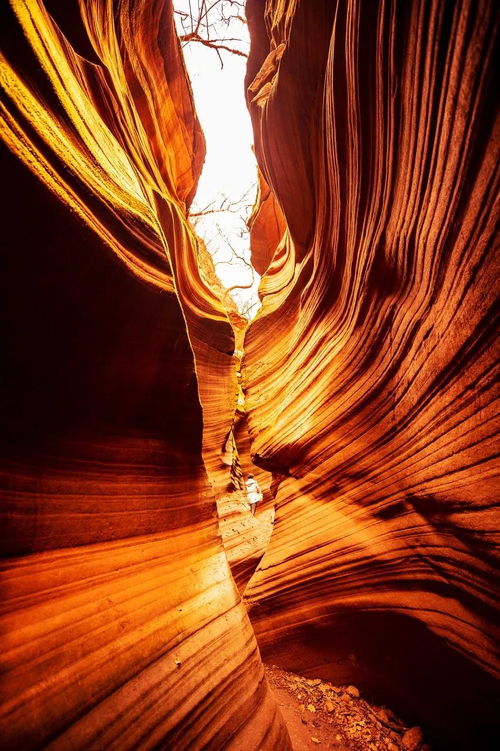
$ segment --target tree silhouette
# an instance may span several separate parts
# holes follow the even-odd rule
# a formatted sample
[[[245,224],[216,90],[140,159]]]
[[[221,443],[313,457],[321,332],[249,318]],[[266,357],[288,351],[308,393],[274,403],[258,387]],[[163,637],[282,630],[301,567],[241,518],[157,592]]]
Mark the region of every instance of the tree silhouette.
[[[234,21],[246,24],[244,13],[245,2],[238,0],[188,0],[182,4],[187,9],[181,10],[177,1],[175,13],[179,17],[180,24],[178,28],[180,41],[184,44],[189,43],[198,43],[215,50],[223,67],[222,51],[243,57],[248,57],[247,52],[241,48],[242,41],[239,37],[228,36],[235,25]]]

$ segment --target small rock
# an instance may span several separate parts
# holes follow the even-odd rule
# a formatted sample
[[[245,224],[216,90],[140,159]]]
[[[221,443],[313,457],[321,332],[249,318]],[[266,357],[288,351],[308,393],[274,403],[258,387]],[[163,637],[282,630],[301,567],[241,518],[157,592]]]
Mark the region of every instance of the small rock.
[[[382,722],[386,724],[390,723],[390,720],[387,711],[383,708],[378,710],[377,709],[376,713],[378,717]]]
[[[391,740],[386,740],[386,744],[385,749],[386,747],[387,751],[399,751],[399,746]]]
[[[382,722],[386,724],[392,725],[401,726],[401,723],[391,710],[386,708],[381,708],[377,710],[376,709],[376,713]]]
[[[307,705],[307,710],[310,712],[316,712],[316,709],[314,705],[310,704]]]
[[[313,736],[312,738],[311,736],[311,741],[316,744],[320,744],[321,743],[320,739],[317,738]]]
[[[335,705],[330,701],[326,701],[324,706],[325,706],[326,711],[330,713],[334,711],[335,707]]]
[[[317,686],[321,684],[321,679],[308,679],[307,682],[309,686]]]
[[[175,664],[178,669],[181,665],[182,664],[180,660],[176,659],[175,660]]]
[[[360,697],[360,693],[358,689],[354,686],[350,685],[345,690],[347,694],[353,698],[358,698]]]
[[[422,731],[420,727],[413,727],[405,732],[402,738],[402,745],[405,751],[418,751],[420,748],[423,740],[423,736]]]

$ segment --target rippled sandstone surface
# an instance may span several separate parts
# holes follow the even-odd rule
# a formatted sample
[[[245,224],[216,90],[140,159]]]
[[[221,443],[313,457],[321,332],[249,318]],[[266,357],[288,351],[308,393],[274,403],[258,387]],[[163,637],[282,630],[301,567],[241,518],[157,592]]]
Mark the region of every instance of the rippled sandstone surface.
[[[246,82],[261,175],[262,212],[254,211],[254,255],[261,268],[268,267],[261,286],[263,308],[246,335],[243,377],[254,461],[275,474],[276,522],[270,545],[245,594],[264,657],[286,669],[359,685],[412,720],[427,724],[435,743],[448,748],[493,748],[497,680],[498,477],[494,460],[497,442],[495,315],[497,273],[498,165],[499,136],[493,70],[499,20],[494,2],[406,2],[294,2],[248,0],[247,9],[253,40]],[[286,224],[279,234],[280,210]]]
[[[2,411],[2,598],[1,608],[2,664],[0,731],[2,749],[240,749],[289,750],[288,736],[265,678],[253,631],[231,575],[218,531],[215,496],[229,481],[229,468],[221,461],[221,449],[231,424],[237,397],[233,332],[218,297],[204,281],[214,270],[185,219],[204,158],[204,141],[194,110],[169,2],[144,0],[63,2],[17,1],[2,4],[3,28],[0,67],[3,149],[3,320],[6,325]]]
[[[3,179],[2,274],[4,389],[2,393],[2,552],[0,738],[5,749],[212,749],[290,751],[288,735],[264,676],[257,640],[265,657],[286,669],[360,687],[365,695],[390,704],[408,723],[422,725],[434,748],[492,749],[498,660],[495,652],[498,515],[495,503],[494,319],[498,128],[495,118],[493,65],[498,23],[493,2],[282,0],[248,0],[247,11],[252,41],[246,84],[259,164],[260,199],[252,218],[252,261],[262,274],[262,310],[246,334],[243,370],[246,415],[233,424],[245,473],[252,453],[271,516],[271,493],[276,500],[276,523],[266,554],[247,585],[262,550],[239,507],[230,437],[238,396],[235,332],[220,301],[210,259],[185,220],[204,158],[204,144],[173,25],[171,0],[2,0],[0,92]]]

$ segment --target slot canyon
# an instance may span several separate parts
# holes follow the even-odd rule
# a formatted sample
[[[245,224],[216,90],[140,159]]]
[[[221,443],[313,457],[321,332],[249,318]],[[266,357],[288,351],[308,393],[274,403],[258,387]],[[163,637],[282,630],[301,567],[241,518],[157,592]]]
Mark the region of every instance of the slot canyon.
[[[245,13],[251,44],[242,88],[251,118],[259,187],[249,223],[251,262],[260,279],[260,307],[250,322],[228,295],[189,216],[205,158],[205,142],[170,0],[1,0],[0,86],[2,173],[2,518],[0,747],[6,751],[301,751],[313,748],[343,751],[489,751],[499,747],[497,370],[498,188],[498,4],[492,0],[247,0],[231,12]],[[394,740],[317,737],[312,710],[302,715],[311,745],[294,741],[271,671],[310,687],[349,687],[351,701],[388,709],[418,733]],[[245,483],[254,475],[262,496],[252,516]]]

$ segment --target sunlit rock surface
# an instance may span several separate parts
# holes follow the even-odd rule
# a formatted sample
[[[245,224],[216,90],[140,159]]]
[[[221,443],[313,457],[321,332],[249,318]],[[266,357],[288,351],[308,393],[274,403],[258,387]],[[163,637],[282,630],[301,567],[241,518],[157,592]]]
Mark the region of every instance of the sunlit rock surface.
[[[274,213],[268,231],[254,223],[254,258],[268,270],[260,288],[264,307],[246,335],[243,377],[254,460],[276,476],[277,520],[269,548],[246,591],[258,640],[268,658],[291,670],[308,670],[340,682],[353,682],[426,727],[440,748],[492,748],[498,658],[496,653],[498,534],[498,480],[495,476],[494,305],[498,267],[495,262],[499,132],[495,118],[493,65],[498,25],[496,3],[460,1],[364,2],[249,0],[247,7],[252,43],[246,84],[255,135],[265,213],[270,200],[262,186],[268,185],[287,222],[280,238]],[[274,238],[275,254],[265,250],[265,238]]]
[[[0,732],[2,749],[240,749],[289,749],[287,735],[267,687],[253,631],[232,578],[217,527],[214,492],[229,481],[221,451],[232,421],[237,395],[233,333],[218,298],[205,282],[211,265],[186,222],[186,208],[193,196],[204,155],[204,145],[174,30],[171,2],[150,0],[62,0],[2,2],[2,55],[0,59],[3,204],[2,220],[3,371],[6,385],[2,398],[2,594],[1,611],[2,661]]]
[[[287,736],[265,682],[255,637],[237,588],[244,590],[259,643],[269,659],[285,667],[355,685],[398,710],[408,723],[422,724],[437,748],[494,749],[497,532],[494,473],[494,318],[498,128],[495,120],[493,67],[497,28],[494,2],[282,0],[249,0],[247,9],[253,42],[246,84],[260,169],[260,201],[252,215],[252,259],[262,277],[262,311],[246,335],[243,374],[247,412],[234,415],[240,393],[234,351],[243,348],[237,315],[230,311],[237,341],[218,297],[212,263],[185,220],[205,153],[167,0],[3,0],[0,69],[3,184],[2,217],[3,392],[2,397],[2,663],[0,729],[3,749],[289,749]],[[265,494],[256,521],[277,512],[275,531],[257,573],[247,582],[267,543],[246,509],[240,474],[251,472],[250,454],[263,470],[253,470]]]
[[[226,444],[225,461],[231,465],[231,479],[224,492],[217,494],[217,505],[220,531],[223,543],[235,582],[242,593],[253,574],[269,543],[275,517],[273,493],[271,487],[272,475],[251,463],[250,445],[246,415],[239,406],[236,411],[232,431]],[[250,474],[254,476],[262,497],[255,507],[254,515],[247,491],[247,479]]]

